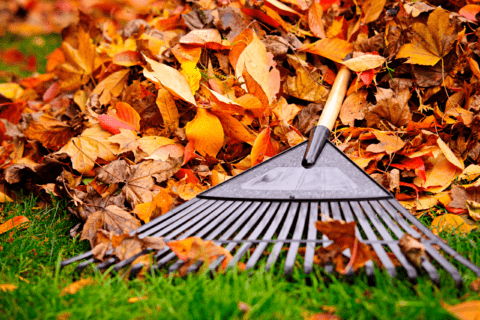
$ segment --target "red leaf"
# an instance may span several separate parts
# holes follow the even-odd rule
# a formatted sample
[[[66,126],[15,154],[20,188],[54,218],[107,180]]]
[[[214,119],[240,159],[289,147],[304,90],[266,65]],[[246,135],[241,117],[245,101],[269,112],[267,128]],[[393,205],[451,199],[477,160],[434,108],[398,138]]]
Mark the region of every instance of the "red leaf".
[[[18,50],[16,49],[7,49],[3,54],[3,55],[2,59],[5,64],[19,64],[25,61],[26,58],[24,54]]]
[[[127,103],[123,102],[118,102],[115,106],[115,108],[107,110],[107,114],[118,119],[133,128],[132,130],[140,131],[140,116],[136,110]]]
[[[480,5],[466,5],[460,9],[458,13],[462,16],[474,22],[478,22],[476,16],[480,11]]]
[[[195,158],[199,156],[196,154],[195,153],[194,144],[193,140],[192,140],[188,142],[185,148],[184,155],[184,164],[188,163],[190,160]]]
[[[184,179],[186,176],[186,182],[189,183],[196,184],[200,183],[199,179],[197,178],[191,169],[187,169],[181,168],[174,176],[178,179]]]
[[[43,98],[44,102],[48,103],[52,101],[59,92],[60,86],[59,82],[57,81],[58,82],[54,82],[45,92],[43,96]]]
[[[411,169],[415,170],[415,174],[420,177],[426,182],[425,165],[423,160],[420,156],[415,158],[406,158],[400,162],[402,163],[400,164],[391,164],[391,166],[404,170],[405,169]]]
[[[372,81],[375,76],[376,73],[374,69],[370,69],[356,74],[359,74],[359,78],[361,79],[364,84],[368,86]]]
[[[445,209],[449,212],[453,214],[464,214],[468,212],[468,210],[466,209],[450,207],[451,206],[445,206]]]
[[[112,116],[108,114],[104,115],[99,115],[98,118],[100,126],[105,130],[113,134],[119,134],[121,133],[119,129],[120,128],[122,128],[130,130],[135,130],[133,127],[123,122],[117,118]]]

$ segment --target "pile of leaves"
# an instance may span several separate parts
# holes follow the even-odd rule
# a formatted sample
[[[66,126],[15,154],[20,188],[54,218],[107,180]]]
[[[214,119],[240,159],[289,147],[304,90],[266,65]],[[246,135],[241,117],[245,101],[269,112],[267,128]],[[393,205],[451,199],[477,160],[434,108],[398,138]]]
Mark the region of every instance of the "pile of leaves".
[[[340,66],[345,65],[355,73],[333,133],[333,142],[358,165],[388,189],[416,215],[430,214],[435,216],[432,226],[435,232],[459,227],[462,232],[469,233],[480,219],[479,179],[480,134],[480,51],[477,15],[480,6],[460,2],[447,2],[443,7],[423,1],[403,2],[381,0],[347,1],[336,0],[190,1],[143,1],[140,11],[129,19],[117,14],[110,17],[79,12],[77,21],[62,30],[63,43],[48,57],[47,72],[0,85],[0,155],[2,200],[10,201],[14,190],[22,189],[44,196],[49,193],[71,200],[75,205],[71,212],[85,222],[81,238],[89,240],[97,258],[101,260],[109,249],[120,259],[131,258],[146,248],[162,248],[161,240],[130,237],[128,233],[211,187],[305,140],[318,119]],[[188,248],[199,247],[204,261],[227,253],[199,239],[190,239],[176,254],[188,260],[199,254],[182,252]],[[359,246],[353,240],[347,247]],[[121,6],[112,0],[112,6]]]

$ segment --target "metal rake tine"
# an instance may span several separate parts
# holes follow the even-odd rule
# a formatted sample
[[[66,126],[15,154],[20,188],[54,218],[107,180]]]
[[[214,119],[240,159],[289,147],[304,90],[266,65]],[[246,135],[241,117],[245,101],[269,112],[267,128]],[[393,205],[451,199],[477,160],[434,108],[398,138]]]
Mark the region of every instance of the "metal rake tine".
[[[218,208],[217,210],[221,210],[221,214],[218,214],[216,218],[208,224],[210,220],[206,219],[197,224],[194,228],[190,229],[177,239],[179,240],[184,239],[190,236],[204,237],[206,233],[223,221],[228,220],[227,217],[231,216],[232,212],[233,212],[243,203],[238,201],[233,202],[228,200],[223,206]],[[166,257],[158,264],[163,264],[167,262],[167,259],[172,259],[176,256],[174,254],[170,254]],[[170,267],[171,272],[175,271],[175,264]],[[196,234],[193,234],[199,229],[201,228],[204,227],[202,231],[201,231]],[[206,227],[203,226],[208,223]],[[214,217],[214,215],[211,216]]]
[[[81,273],[88,265],[93,264],[96,260],[93,258],[91,258],[81,263],[76,266],[75,271],[77,273]]]
[[[134,260],[143,255],[148,254],[153,251],[150,249],[146,249],[135,255],[129,258],[124,260],[117,263],[113,269],[114,272],[118,272],[124,267],[128,265],[134,261]]]
[[[141,226],[137,229],[131,232],[130,235],[141,233],[146,233],[147,230],[158,225],[164,221],[172,217],[176,217],[181,213],[186,214],[191,211],[205,203],[207,200],[203,199],[195,198],[182,204],[178,206],[164,214],[154,219],[148,223]],[[179,219],[182,216],[178,216]],[[147,233],[151,234],[152,232]]]
[[[321,221],[325,221],[330,217],[330,213],[329,202],[321,202],[320,206],[321,210]],[[334,267],[332,263],[329,263],[324,266],[325,271],[330,274],[334,272]],[[332,241],[328,241],[328,242],[325,240],[329,240],[327,236],[326,235],[322,235],[322,239],[327,242],[323,243],[324,248],[332,243]]]
[[[390,234],[383,224],[379,219],[379,217],[385,218],[386,213],[377,202],[359,201],[360,204],[371,221],[384,240],[394,240]],[[410,280],[416,280],[418,275],[417,271],[413,265],[407,260],[399,248],[398,243],[389,243],[387,244],[394,254],[399,261],[405,269]]]
[[[286,219],[278,237],[285,240],[291,228],[295,216],[299,206],[299,202],[290,203],[289,209],[287,214]],[[280,253],[281,249],[283,245],[283,242],[277,240],[267,260],[266,265],[266,269],[268,272],[277,259]]]
[[[265,240],[271,240],[274,234],[280,223],[283,219],[288,208],[288,203],[282,202],[278,210],[269,228],[266,232],[263,238]],[[267,242],[261,242],[257,247],[248,260],[246,265],[246,269],[250,269],[254,267],[256,263],[263,253],[263,252],[269,243]]]
[[[297,224],[293,235],[293,239],[301,239],[305,225],[306,218],[308,210],[308,203],[302,202],[300,206],[300,209],[298,213]],[[291,242],[289,250],[286,258],[285,265],[285,274],[291,274],[292,272],[298,250],[300,243],[298,242]]]
[[[66,266],[78,261],[91,258],[93,255],[92,251],[90,250],[84,253],[61,262],[60,267],[63,268]],[[112,254],[113,250],[109,250],[110,253],[107,252],[107,254]]]
[[[269,208],[265,214],[262,219],[257,225],[248,238],[237,251],[234,257],[230,261],[228,265],[228,269],[234,267],[237,263],[243,256],[251,246],[253,243],[247,240],[257,240],[258,237],[265,228],[272,218],[277,210],[280,204],[279,202],[272,202]]]
[[[309,211],[308,232],[307,236],[308,240],[317,240],[317,230],[314,223],[318,220],[318,202],[311,202]],[[309,274],[312,270],[313,266],[315,250],[315,243],[311,242],[306,242],[306,248],[304,262],[304,270],[305,274]]]
[[[428,244],[424,243],[422,238],[422,243],[425,247],[430,256],[434,258],[439,264],[448,271],[456,283],[457,287],[462,286],[462,279],[457,269],[449,262],[436,250]],[[397,208],[394,207],[390,201],[380,201],[381,204],[392,217],[394,216],[397,218],[396,222],[403,227],[408,233],[417,238],[421,238],[417,231],[413,229],[403,217],[397,212]],[[428,237],[432,240],[439,240],[438,244],[443,243],[440,239],[433,235],[430,231],[432,237]],[[435,277],[431,280],[439,282],[439,276],[435,274],[431,274]],[[433,269],[427,264],[431,262],[422,261],[422,266],[426,265],[429,269]],[[408,211],[401,207],[403,209],[402,211]],[[411,215],[409,211],[407,215]],[[405,212],[401,212],[403,216],[404,213]],[[416,219],[416,221],[421,222]]]
[[[434,235],[432,231],[425,226],[409,212],[398,203],[395,201],[389,201],[393,206],[395,208],[399,211],[420,230],[431,239],[439,240],[437,244],[440,248],[464,265],[476,274],[477,277],[480,277],[480,267],[475,265],[470,261],[461,255],[452,248],[446,244],[439,238],[435,235]]]
[[[244,214],[243,221],[242,223],[236,223],[223,235],[221,239],[224,240],[228,239],[246,220],[248,218],[250,218],[243,227],[236,235],[233,240],[240,240],[244,239],[245,235],[249,233],[256,224],[260,218],[268,208],[272,202],[262,202],[256,211],[256,210],[245,212],[249,214]],[[219,257],[213,262],[209,266],[209,270],[213,271],[217,268],[224,259],[224,257]],[[229,251],[233,250],[237,244],[236,242],[232,242],[227,245],[225,249]]]
[[[202,219],[212,212],[225,203],[225,201],[216,201],[210,200],[205,202],[204,206],[197,207],[197,208],[173,223],[168,221],[152,229],[145,233],[140,234],[138,238],[142,238],[148,235],[155,237],[159,237],[164,236],[164,238],[167,233],[171,232],[167,237],[173,238],[172,234],[178,234]],[[180,232],[177,230],[181,230]]]

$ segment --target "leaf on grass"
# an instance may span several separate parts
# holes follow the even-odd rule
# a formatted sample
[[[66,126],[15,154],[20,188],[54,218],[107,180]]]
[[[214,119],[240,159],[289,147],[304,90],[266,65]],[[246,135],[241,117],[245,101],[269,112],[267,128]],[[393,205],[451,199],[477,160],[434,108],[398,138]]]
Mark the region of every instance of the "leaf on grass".
[[[353,44],[341,39],[337,38],[330,38],[326,39],[319,40],[309,45],[304,45],[299,49],[310,53],[322,56],[331,60],[335,62],[342,63],[344,58],[351,52],[353,51]]]
[[[470,301],[463,302],[459,304],[451,306],[445,303],[443,306],[446,310],[455,315],[458,319],[463,320],[476,320],[480,318],[480,300],[476,300]]]
[[[30,222],[30,220],[25,216],[17,216],[13,218],[8,220],[0,225],[0,234],[2,234],[12,229],[22,225],[22,224]]]
[[[466,203],[467,208],[469,215],[472,219],[476,221],[480,221],[480,203],[479,203],[475,201],[467,200]]]
[[[437,7],[429,16],[426,25],[419,22],[413,23],[412,30],[416,33],[411,43],[405,44],[401,47],[396,56],[397,59],[402,58],[408,58],[407,63],[433,66],[450,52],[457,37],[456,27],[450,24],[449,13],[441,7]]]
[[[0,291],[5,292],[13,291],[17,289],[18,287],[16,285],[10,284],[0,284]]]
[[[192,94],[190,86],[188,82],[185,78],[180,72],[173,68],[164,64],[155,61],[145,56],[146,61],[151,65],[152,71],[145,69],[143,71],[144,76],[154,82],[162,84],[170,93],[176,97],[192,104],[192,105],[196,105],[196,102]]]
[[[467,224],[465,220],[461,217],[457,215],[448,213],[450,214],[446,214],[439,216],[435,217],[432,222],[430,228],[435,235],[439,235],[438,234],[443,231],[450,232],[457,232],[462,235],[469,234],[472,230],[478,227]]]
[[[128,298],[127,302],[130,303],[136,303],[136,302],[148,300],[148,296],[139,296],[137,297],[132,297]]]
[[[63,296],[68,295],[66,294],[72,295],[76,293],[86,286],[89,286],[95,284],[94,280],[90,278],[85,278],[87,279],[81,279],[74,282],[62,289],[60,295]]]
[[[202,108],[197,108],[197,113],[194,119],[187,124],[185,133],[189,141],[193,141],[195,150],[199,152],[202,156],[209,155],[215,157],[222,148],[224,141],[224,133],[222,125],[218,117],[207,110]]]

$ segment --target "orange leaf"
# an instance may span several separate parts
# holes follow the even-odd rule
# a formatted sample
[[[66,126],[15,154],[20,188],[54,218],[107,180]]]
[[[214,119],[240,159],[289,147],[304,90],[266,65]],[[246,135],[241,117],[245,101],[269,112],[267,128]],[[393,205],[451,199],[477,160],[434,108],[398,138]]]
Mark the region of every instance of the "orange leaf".
[[[443,231],[451,232],[455,231],[461,234],[469,234],[472,230],[477,228],[475,225],[473,226],[467,224],[466,221],[459,216],[454,214],[443,214],[445,215],[438,216],[434,218],[431,224],[431,228],[433,233],[437,235]]]
[[[29,222],[29,219],[25,216],[17,216],[13,218],[8,220],[2,224],[0,226],[0,234],[2,234],[16,227]]]
[[[323,8],[318,2],[314,1],[313,2],[309,9],[308,14],[308,22],[310,29],[315,36],[322,39],[326,38],[325,32],[322,20],[323,12]]]
[[[62,290],[60,294],[62,296],[69,294],[74,294],[78,292],[81,289],[86,286],[92,285],[96,282],[93,279],[89,278],[85,279],[81,279],[72,283],[63,289]]]
[[[389,155],[401,149],[406,144],[395,134],[391,135],[386,132],[380,131],[373,131],[375,137],[381,142],[378,144],[372,144],[367,147],[366,151],[372,152],[376,153],[385,152]]]
[[[278,152],[278,145],[274,142],[270,135],[271,131],[270,127],[267,127],[258,135],[255,141],[251,151],[251,162],[252,166],[262,162],[265,156],[270,157],[275,156]]]
[[[476,16],[480,11],[480,5],[476,5],[470,4],[471,5],[467,5],[461,8],[458,12],[460,15],[474,22],[478,22]]]
[[[135,51],[128,50],[126,51],[120,52],[115,54],[112,59],[112,62],[118,65],[129,67],[142,64],[142,62],[141,57],[139,53]]]
[[[473,320],[480,319],[480,300],[476,300],[474,301],[468,301],[452,306],[447,306],[449,305],[444,306],[445,309],[456,316],[458,319],[463,320]]]
[[[337,38],[330,38],[317,41],[312,44],[308,45],[304,45],[298,50],[301,50],[322,56],[336,62],[341,63],[343,59],[347,56],[347,54],[353,51],[353,44],[341,39]]]
[[[220,121],[217,116],[202,108],[197,108],[197,114],[193,120],[186,124],[186,135],[189,141],[193,141],[195,149],[204,156],[209,155],[215,157],[223,146],[224,140],[224,132]]]
[[[140,116],[136,110],[127,103],[123,102],[119,102],[115,105],[115,109],[113,110],[113,109],[108,110],[107,114],[109,114],[113,116],[115,116],[120,120],[124,122],[134,128],[134,130],[140,131],[140,120],[141,120]],[[117,111],[114,113],[114,110]]]

